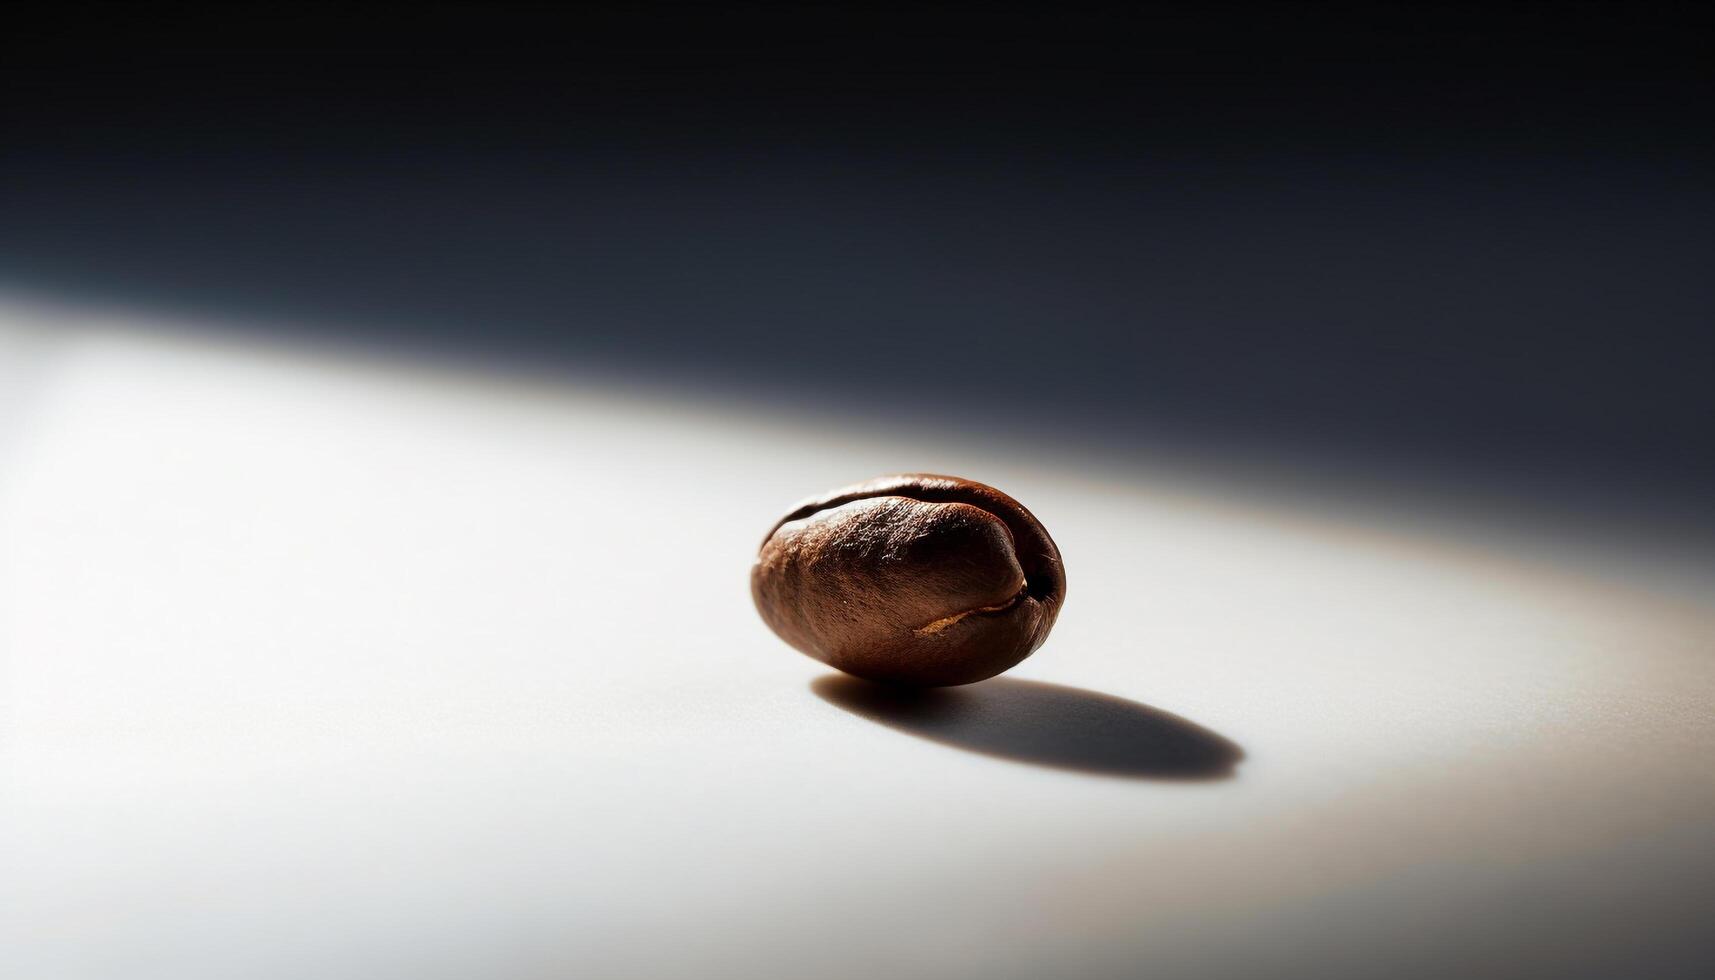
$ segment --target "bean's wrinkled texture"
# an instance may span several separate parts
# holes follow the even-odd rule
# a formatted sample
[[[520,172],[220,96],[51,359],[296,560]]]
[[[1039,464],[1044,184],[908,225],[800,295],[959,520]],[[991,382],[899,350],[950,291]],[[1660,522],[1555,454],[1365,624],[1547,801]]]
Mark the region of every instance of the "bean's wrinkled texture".
[[[956,477],[904,473],[836,490],[800,504],[772,529],[762,545],[752,573],[752,593],[762,618],[787,644],[846,673],[880,682],[916,686],[945,686],[978,682],[1011,668],[1040,646],[1052,628],[1066,593],[1059,551],[1041,524],[1018,502],[989,486]]]

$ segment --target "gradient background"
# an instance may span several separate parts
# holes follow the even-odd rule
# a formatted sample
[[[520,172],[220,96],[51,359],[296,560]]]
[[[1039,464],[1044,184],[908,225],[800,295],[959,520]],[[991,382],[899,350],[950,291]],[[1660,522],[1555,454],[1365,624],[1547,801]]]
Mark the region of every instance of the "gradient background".
[[[8,14],[0,55],[0,613],[11,976],[176,976],[1189,976],[1702,975],[1715,959],[1700,919],[1714,898],[1715,518],[1715,184],[1707,4],[1169,4],[414,6],[52,4]],[[922,704],[876,702],[783,650],[754,619],[742,582],[754,540],[794,498],[889,470],[957,471],[1013,491],[1055,532],[1072,572],[1068,610],[1051,644],[1007,679]]]
[[[491,357],[574,363],[848,412],[1126,446],[1136,440],[1175,440],[1418,460],[1546,481],[1557,496],[1609,481],[1702,502],[1715,490],[1715,454],[1708,452],[1712,226],[1707,9],[1697,4],[1575,4],[795,5],[423,5],[375,10],[280,4],[193,8],[61,3],[7,28],[0,275],[7,289],[241,318]]]

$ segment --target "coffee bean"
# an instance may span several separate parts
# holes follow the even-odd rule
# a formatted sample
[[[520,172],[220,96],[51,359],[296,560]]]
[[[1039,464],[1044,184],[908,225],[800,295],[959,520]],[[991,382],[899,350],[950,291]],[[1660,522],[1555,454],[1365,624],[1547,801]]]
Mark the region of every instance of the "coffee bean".
[[[978,682],[1015,666],[1044,642],[1066,596],[1059,551],[1041,524],[1022,505],[994,488],[961,478],[921,474],[883,477],[830,492],[800,504],[772,529],[762,545],[752,572],[752,594],[762,618],[787,644],[846,673],[880,682],[917,686],[945,686]]]

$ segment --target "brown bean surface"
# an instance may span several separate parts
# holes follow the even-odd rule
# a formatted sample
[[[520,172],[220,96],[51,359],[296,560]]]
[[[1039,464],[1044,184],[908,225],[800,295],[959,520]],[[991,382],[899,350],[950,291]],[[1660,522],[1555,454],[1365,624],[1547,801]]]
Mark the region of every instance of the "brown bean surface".
[[[875,479],[806,500],[779,522],[764,540],[752,572],[752,591],[759,613],[773,630],[795,648],[842,671],[875,681],[916,686],[947,686],[981,681],[1011,668],[1040,646],[1052,627],[1065,596],[1065,579],[1057,547],[1038,521],[1021,504],[990,486],[955,477],[908,473]]]

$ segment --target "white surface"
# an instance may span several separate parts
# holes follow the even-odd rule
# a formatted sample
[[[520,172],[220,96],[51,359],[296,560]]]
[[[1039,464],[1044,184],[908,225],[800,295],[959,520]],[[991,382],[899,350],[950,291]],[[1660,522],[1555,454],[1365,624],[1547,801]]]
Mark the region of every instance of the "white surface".
[[[1705,579],[1664,591],[1574,540],[1531,551],[1486,527],[1344,522],[1268,501],[1265,488],[1222,498],[1150,470],[1070,466],[1028,449],[867,432],[596,384],[524,387],[201,341],[93,322],[54,322],[0,309],[11,393],[0,437],[0,643],[4,658],[2,974],[12,979],[282,977],[1125,977],[1697,974],[1710,965],[1715,785],[1715,615]],[[1243,746],[1234,777],[1197,781],[1103,776],[965,751],[845,712],[809,688],[825,671],[772,638],[750,608],[747,567],[760,535],[796,497],[882,471],[951,471],[999,485],[1029,505],[1057,538],[1069,568],[1070,600],[1049,645],[1014,672],[1171,711]],[[1046,724],[996,702],[973,741]]]

